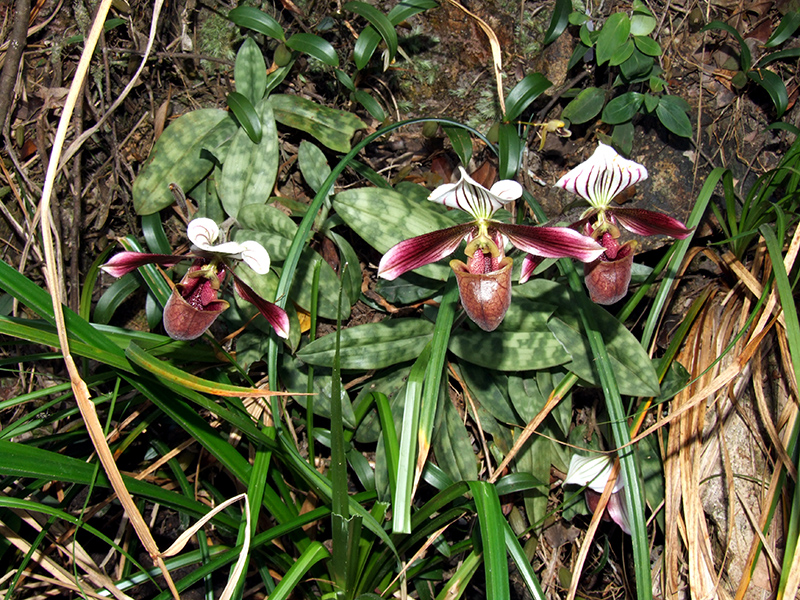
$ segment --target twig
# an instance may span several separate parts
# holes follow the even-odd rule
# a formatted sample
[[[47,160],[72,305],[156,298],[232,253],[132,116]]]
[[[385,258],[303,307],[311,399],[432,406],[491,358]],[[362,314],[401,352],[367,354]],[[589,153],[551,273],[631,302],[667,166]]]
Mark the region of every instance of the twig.
[[[20,62],[26,41],[31,8],[29,0],[17,0],[15,4],[14,23],[8,49],[0,78],[0,125],[5,123],[13,96],[13,92],[16,82]]]

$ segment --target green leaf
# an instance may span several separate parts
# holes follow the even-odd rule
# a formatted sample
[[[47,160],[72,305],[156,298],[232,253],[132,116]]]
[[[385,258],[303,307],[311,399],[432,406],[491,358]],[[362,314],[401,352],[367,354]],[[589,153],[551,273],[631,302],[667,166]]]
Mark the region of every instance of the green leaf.
[[[324,154],[317,146],[307,140],[303,140],[300,144],[298,152],[298,165],[305,181],[315,192],[319,192],[320,188],[331,171],[330,167]]]
[[[533,101],[553,84],[549,80],[539,73],[530,73],[523,78],[511,91],[506,99],[506,113],[504,119],[506,121],[513,121],[519,117]],[[558,10],[558,2],[565,2],[569,6],[569,0],[558,0],[556,10]]]
[[[397,51],[398,41],[397,35],[394,26],[384,14],[372,6],[364,2],[358,1],[352,1],[345,4],[343,8],[357,14],[367,20],[378,32],[381,36],[386,44],[389,54],[389,60],[393,59]]]
[[[262,131],[261,122],[255,108],[248,98],[239,92],[230,92],[226,98],[227,104],[233,114],[254,145],[260,143],[262,135]]]
[[[340,352],[341,368],[362,370],[377,369],[412,360],[418,356],[433,335],[433,324],[419,319],[406,318],[389,320],[351,327],[341,332]],[[310,343],[296,354],[300,359],[309,364],[330,367],[333,363],[335,335],[329,334]]]
[[[609,124],[617,124],[629,121],[636,115],[644,100],[644,95],[637,92],[628,92],[611,100],[605,107],[602,113],[602,120]]]
[[[542,43],[548,45],[557,39],[564,31],[569,23],[569,18],[572,11],[572,4],[571,0],[556,0],[556,1],[549,25]]]
[[[609,66],[618,66],[629,59],[632,55],[635,48],[633,42],[628,38],[623,45],[619,47],[615,53],[609,58]]]
[[[250,6],[241,6],[231,10],[228,14],[228,18],[238,26],[247,28],[283,42],[285,39],[285,34],[279,23],[271,16],[262,11]]]
[[[327,147],[338,152],[347,152],[350,148],[350,140],[355,132],[368,126],[353,114],[323,106],[312,101],[298,96],[274,94],[269,97],[276,120],[284,125],[307,132]]]
[[[234,241],[241,242],[247,240],[253,240],[259,242],[268,252],[273,261],[281,261],[285,259],[292,239],[297,229],[297,225],[283,212],[272,206],[252,204],[242,206],[238,214],[238,219],[243,228],[234,232]]]
[[[781,118],[788,106],[788,96],[786,87],[779,75],[767,69],[755,69],[747,73],[748,77],[754,81],[767,91],[776,109],[776,114],[777,118]]]
[[[93,314],[95,322],[102,324],[108,324],[118,307],[127,300],[130,295],[140,287],[140,283],[134,274],[128,273],[114,282],[103,294],[98,301]]]
[[[305,53],[313,57],[330,66],[335,67],[339,65],[339,59],[333,46],[326,40],[316,35],[308,33],[298,33],[291,36],[285,43],[288,48],[296,51]]]
[[[683,102],[674,96],[665,95],[660,98],[658,106],[656,109],[656,114],[663,125],[670,131],[679,136],[689,138],[692,136],[692,128],[691,123],[685,111]]]
[[[256,142],[243,130],[238,131],[234,136],[222,169],[218,192],[223,207],[228,216],[236,218],[243,206],[251,204],[263,205],[267,203],[276,180],[279,163],[279,151],[277,131],[269,99],[264,99],[258,104],[256,117],[259,121],[261,132],[261,143]]]
[[[637,49],[644,54],[648,56],[656,57],[662,55],[662,50],[658,42],[648,37],[634,37],[633,41]]]
[[[633,52],[627,60],[620,64],[620,72],[622,77],[629,83],[636,81],[646,80],[652,73],[655,62],[653,58],[644,54],[635,48]]]
[[[562,118],[568,120],[574,124],[580,124],[585,123],[595,118],[601,111],[605,102],[605,94],[602,89],[594,87],[590,87],[581,91],[564,109],[562,113]]]
[[[291,596],[300,582],[305,578],[307,572],[318,562],[326,559],[330,557],[330,552],[319,542],[313,541],[298,558],[293,560],[290,568],[269,596],[271,600],[285,600]]]
[[[481,331],[465,331],[461,330],[453,333],[449,346],[450,351],[464,361],[500,371],[515,371],[543,369],[567,363],[571,358],[562,345],[550,331],[513,332],[499,331],[488,333]]]
[[[372,26],[368,26],[359,35],[354,48],[353,54],[356,65],[359,70],[363,70],[366,66],[373,55],[381,39],[380,35]],[[393,27],[412,16],[419,13],[432,8],[436,8],[438,4],[432,0],[402,0],[391,9],[387,16],[389,21]]]
[[[321,256],[309,247],[305,247],[301,254],[296,275],[289,291],[290,298],[306,311],[310,311],[311,303],[311,294],[313,279],[313,274],[316,263],[320,262],[320,279],[318,315],[326,319],[336,319],[339,314],[343,319],[349,317],[351,301],[345,289],[344,301],[341,307],[337,310],[339,294],[340,281],[333,269]]]
[[[231,138],[237,130],[236,123],[225,110],[214,109],[201,109],[185,114],[169,125],[156,143],[150,157],[143,167],[133,185],[133,200],[136,213],[142,215],[152,214],[174,203],[174,197],[170,189],[170,184],[175,183],[185,191],[189,191],[205,178],[214,166],[213,160],[204,155],[204,150],[213,151]]]
[[[454,481],[469,481],[478,479],[477,461],[471,442],[471,435],[467,432],[464,422],[453,404],[447,397],[438,403],[432,446],[438,463],[442,469]]]
[[[612,137],[613,146],[619,149],[624,155],[630,155],[633,145],[633,140],[635,132],[635,129],[632,122],[628,121],[614,126]]]
[[[508,123],[501,123],[498,132],[498,174],[500,179],[513,179],[519,170],[523,146],[523,140],[521,139],[516,126]]]
[[[348,298],[353,302],[358,299],[361,293],[362,277],[362,273],[359,261],[358,256],[350,243],[342,236],[330,230],[326,235],[338,248],[340,255],[340,263],[342,266],[342,274],[343,284]]]
[[[473,149],[472,144],[472,139],[469,133],[464,129],[460,127],[443,127],[452,145],[453,149],[461,162],[466,168],[472,156]]]
[[[248,37],[238,51],[234,67],[234,72],[236,91],[241,93],[250,101],[252,105],[256,105],[263,97],[266,91],[267,75],[267,67],[260,49],[253,39]]]
[[[772,48],[781,44],[791,38],[800,25],[800,11],[795,10],[786,14],[781,20],[780,24],[775,29],[765,44],[765,48]]]
[[[355,91],[355,85],[353,79],[346,73],[340,69],[336,68],[334,73],[338,81],[346,88],[351,91]]]
[[[654,30],[657,24],[656,20],[652,15],[644,14],[633,14],[630,20],[630,34],[634,36],[649,36]]]
[[[507,389],[508,385],[507,376],[492,370],[488,370],[467,365],[458,365],[462,377],[478,403],[496,419],[506,424],[515,425],[519,424],[520,420],[513,407],[508,396]]]
[[[505,529],[507,522],[503,514],[499,498],[495,486],[487,482],[470,481],[469,485],[475,502],[481,533],[480,540],[483,553],[485,575],[486,579],[486,597],[498,599],[510,597],[509,575],[505,541]]]
[[[375,282],[375,292],[392,304],[412,304],[433,296],[442,288],[442,282],[412,273],[407,273],[391,281],[380,278]]]
[[[790,59],[795,59],[800,57],[800,48],[794,47],[796,48],[789,48],[771,53],[763,56],[756,64],[756,68],[761,68],[774,62]]]
[[[596,55],[598,64],[602,65],[609,61],[629,40],[630,30],[631,25],[630,20],[626,14],[621,12],[618,12],[613,14],[607,19],[598,36],[596,44]]]
[[[740,52],[740,66],[742,71],[746,72],[750,70],[752,63],[751,53],[741,34],[734,28],[726,23],[719,21],[713,21],[704,27],[701,31],[705,31],[713,29],[723,30],[733,36],[739,44]]]
[[[656,110],[660,100],[660,98],[651,94],[645,94],[644,101],[645,110],[649,113],[651,113]]]
[[[409,194],[401,194],[395,191],[375,188],[357,188],[338,193],[334,198],[333,206],[348,226],[380,253],[384,253],[402,240],[436,230],[453,226],[457,224],[450,211],[442,210],[444,207],[422,200],[418,200]],[[442,281],[446,279],[451,271],[447,266],[433,264],[417,269],[414,273]]]
[[[355,90],[353,93],[355,100],[361,104],[370,114],[375,119],[380,122],[386,121],[387,116],[380,104],[374,97],[364,90]]]

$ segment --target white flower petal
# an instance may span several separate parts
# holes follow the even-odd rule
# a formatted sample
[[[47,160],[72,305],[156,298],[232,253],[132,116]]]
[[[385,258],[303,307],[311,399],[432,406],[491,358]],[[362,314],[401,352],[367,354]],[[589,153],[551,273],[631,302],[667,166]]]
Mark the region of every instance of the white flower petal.
[[[616,195],[632,185],[647,178],[648,174],[644,166],[622,157],[610,146],[600,143],[591,157],[564,175],[555,185],[571,192],[578,194],[586,200],[595,208],[601,210],[607,209]]]
[[[569,484],[583,486],[587,486],[595,492],[602,493],[604,489],[612,470],[613,462],[610,458],[604,455],[599,455],[591,457],[582,456],[575,454],[571,458],[568,472],[563,484]],[[624,486],[624,482],[621,472],[615,483],[613,492],[617,492]]]
[[[268,252],[260,243],[248,239],[240,244],[241,259],[254,271],[261,275],[268,273],[270,268],[270,258]]]
[[[490,219],[498,209],[502,208],[505,204],[518,198],[522,193],[522,188],[517,182],[506,180],[496,183],[490,191],[472,179],[463,168],[459,167],[461,176],[457,184],[445,184],[437,188],[429,195],[428,199],[452,208],[456,208],[467,212],[476,219]],[[495,188],[503,194],[496,193]]]
[[[219,235],[219,228],[216,222],[208,218],[200,218],[192,220],[188,225],[187,230],[187,236],[194,245],[203,250],[210,251],[214,251],[213,241],[214,243]]]

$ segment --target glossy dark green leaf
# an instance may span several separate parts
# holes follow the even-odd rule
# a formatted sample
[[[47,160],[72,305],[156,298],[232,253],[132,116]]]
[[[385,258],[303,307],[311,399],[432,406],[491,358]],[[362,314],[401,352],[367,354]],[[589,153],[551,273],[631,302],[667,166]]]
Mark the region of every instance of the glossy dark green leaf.
[[[775,29],[765,44],[765,48],[773,48],[783,43],[792,37],[800,25],[800,11],[795,10],[785,14],[780,23]]]
[[[564,109],[562,113],[562,118],[568,120],[572,123],[577,124],[585,123],[595,118],[601,111],[605,102],[605,94],[602,89],[594,87],[590,87],[581,91]]]
[[[346,88],[351,91],[355,91],[355,85],[353,79],[346,73],[340,69],[335,69],[334,73],[338,81]]]
[[[450,212],[442,206],[423,200],[417,200],[412,194],[401,194],[395,191],[375,188],[358,188],[338,193],[334,198],[333,206],[348,226],[379,252],[384,253],[396,244],[405,239],[453,226],[457,224]],[[447,266],[432,264],[414,271],[420,275],[443,281],[449,276],[450,270]]]
[[[371,59],[381,39],[381,35],[371,26],[364,29],[359,35],[354,48],[353,55],[356,65],[359,70],[363,70]],[[387,18],[393,27],[412,16],[421,12],[432,8],[436,8],[438,4],[432,0],[402,0],[389,11]]]
[[[690,138],[692,135],[692,126],[684,107],[684,103],[679,99],[674,96],[669,96],[665,95],[660,98],[658,106],[656,109],[656,114],[663,125],[669,130],[678,136]]]
[[[542,43],[548,45],[557,39],[564,31],[569,23],[569,17],[572,11],[572,4],[571,0],[556,0],[555,4],[549,25]]]
[[[106,324],[109,322],[120,305],[126,301],[132,293],[136,291],[140,286],[140,282],[134,274],[130,273],[118,279],[105,291],[96,304],[93,315],[95,323]]]
[[[468,165],[472,156],[473,148],[471,135],[464,129],[460,127],[443,127],[444,130],[450,141],[454,151],[463,165]]]
[[[386,16],[374,7],[364,2],[358,1],[351,1],[343,5],[344,9],[355,13],[367,20],[378,32],[386,44],[389,54],[389,60],[393,59],[397,51],[398,41],[396,32],[393,25]]]
[[[617,124],[629,121],[636,115],[644,100],[644,94],[636,92],[628,92],[610,100],[603,110],[602,115],[602,120],[609,124]]]
[[[758,69],[777,61],[790,61],[799,57],[800,57],[800,48],[794,47],[796,48],[789,48],[771,53],[763,56],[757,63],[755,66]]]
[[[378,101],[374,97],[364,90],[355,90],[353,94],[355,100],[367,110],[373,118],[380,122],[385,121],[387,117],[386,114]]]
[[[655,29],[657,22],[655,18],[650,14],[634,13],[630,19],[631,25],[630,30],[630,34],[636,37],[649,36]]]
[[[283,29],[280,25],[273,17],[262,11],[250,6],[242,6],[232,9],[228,14],[228,18],[238,26],[247,28],[280,41],[285,41],[285,35]]]
[[[504,374],[489,369],[477,368],[470,364],[459,365],[458,369],[464,381],[477,402],[496,419],[501,422],[515,426],[521,422],[511,403],[507,393],[508,377]]]
[[[567,65],[567,70],[569,71],[583,59],[586,54],[591,48],[582,43],[578,43],[575,47]]]
[[[506,121],[513,121],[519,117],[533,101],[553,84],[549,80],[539,73],[530,73],[523,78],[511,91],[506,98],[506,113],[504,119]],[[570,0],[565,0],[568,5]],[[557,0],[560,2],[564,0]]]
[[[267,79],[267,67],[260,49],[253,39],[248,36],[239,49],[234,66],[234,72],[236,91],[244,95],[255,107],[265,95]]]
[[[789,100],[786,87],[779,75],[767,69],[755,69],[747,73],[748,77],[754,81],[767,91],[776,109],[776,113],[777,119],[781,117],[787,109]]]
[[[646,111],[650,113],[656,110],[659,103],[660,99],[659,97],[651,94],[645,94],[644,101],[644,106]]]
[[[618,66],[630,58],[634,51],[635,47],[632,40],[628,38],[623,45],[619,47],[615,53],[611,56],[608,62],[609,66]]]
[[[338,152],[344,153],[350,150],[350,140],[356,131],[367,127],[365,123],[351,113],[326,107],[307,99],[291,95],[272,94],[269,98],[276,120],[284,125],[305,131],[314,137],[324,145]]]
[[[335,67],[339,65],[339,58],[333,46],[325,39],[313,34],[307,33],[297,33],[288,38],[285,43],[288,48],[296,51],[305,53],[313,57],[330,66]]]
[[[257,145],[261,140],[262,134],[262,128],[259,116],[255,108],[248,98],[239,92],[232,92],[227,95],[226,101],[228,106],[235,117],[252,142]]]
[[[434,325],[424,320],[407,318],[390,320],[351,327],[341,332],[340,351],[341,368],[346,369],[366,370],[382,368],[417,358],[431,338],[433,333]],[[329,334],[312,342],[300,350],[297,355],[300,359],[309,364],[330,367],[333,363],[335,335]]]
[[[514,179],[519,170],[523,146],[523,142],[518,132],[517,126],[507,123],[501,123],[498,132],[498,175],[499,179]]]
[[[270,103],[264,98],[257,106],[256,118],[259,123],[261,134],[261,142],[254,142],[249,134],[242,129],[235,134],[229,148],[222,170],[218,191],[222,205],[228,216],[236,218],[243,207],[250,204],[262,205],[267,203],[276,180],[279,162],[279,151],[277,130]]]
[[[214,166],[214,162],[204,154],[204,150],[213,152],[232,137],[238,129],[235,122],[226,111],[215,109],[202,109],[187,113],[176,120],[167,127],[156,143],[150,157],[140,172],[133,185],[133,200],[136,213],[142,215],[151,214],[171,205],[175,200],[169,185],[174,183],[187,193],[205,178]]]
[[[734,37],[738,41],[740,52],[740,66],[742,71],[746,72],[750,70],[752,63],[751,53],[741,34],[733,27],[721,21],[713,21],[704,27],[701,31],[713,30],[714,29],[725,31]]]
[[[633,52],[627,60],[620,64],[620,72],[622,77],[629,83],[635,81],[646,80],[652,73],[655,62],[653,58],[644,54],[635,48]]]
[[[602,65],[607,62],[624,47],[629,40],[630,30],[630,20],[626,13],[620,12],[614,12],[605,22],[598,36],[596,44],[596,56],[598,65]]]
[[[614,126],[612,134],[612,145],[617,148],[623,154],[630,155],[633,147],[633,142],[635,131],[634,124],[630,121]]]
[[[342,236],[332,231],[328,231],[327,236],[336,246],[340,254],[341,271],[347,297],[353,302],[357,300],[361,292],[362,280],[362,273],[358,256],[350,243]]]

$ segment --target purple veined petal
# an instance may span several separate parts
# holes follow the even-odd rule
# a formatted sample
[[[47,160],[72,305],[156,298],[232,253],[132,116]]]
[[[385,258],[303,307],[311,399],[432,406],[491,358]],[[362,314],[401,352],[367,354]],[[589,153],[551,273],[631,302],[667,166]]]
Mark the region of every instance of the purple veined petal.
[[[519,249],[534,255],[546,258],[558,258],[567,257],[574,258],[583,262],[589,262],[596,259],[604,252],[604,248],[593,239],[566,227],[540,227],[525,225],[517,225],[494,222],[490,225],[505,234],[513,245]]]
[[[105,264],[101,268],[106,272],[114,277],[120,277],[137,269],[148,264],[157,264],[163,267],[171,267],[190,257],[182,256],[145,253],[127,251],[118,253],[114,256]]]
[[[641,209],[627,209],[621,208],[608,211],[623,227],[640,236],[665,235],[678,239],[683,239],[689,236],[694,229],[688,229],[681,221],[662,213]]]
[[[631,535],[630,521],[625,498],[623,493],[617,492],[612,494],[607,505],[606,510],[611,518],[623,531],[629,535]]]
[[[581,196],[594,207],[600,209],[607,208],[614,197],[628,187],[646,179],[648,175],[646,168],[642,165],[622,157],[610,146],[600,143],[592,156],[560,178],[555,185]]]
[[[276,305],[263,299],[259,296],[248,286],[234,274],[234,287],[241,298],[257,307],[259,311],[273,328],[279,337],[287,339],[289,335],[290,324],[287,313],[283,309]]]
[[[526,283],[532,276],[535,270],[544,259],[543,257],[530,254],[527,254],[523,260],[519,281],[520,285]]]
[[[437,261],[453,253],[458,247],[461,242],[475,227],[475,223],[465,223],[405,240],[397,244],[387,251],[382,258],[379,265],[378,276],[388,280],[393,280],[407,272]]]
[[[429,195],[428,200],[465,211],[477,219],[489,219],[495,212],[514,199],[501,197],[479,184],[470,177],[463,168],[459,166],[461,176],[457,184],[447,184],[440,186]],[[506,182],[497,182],[505,184],[498,189],[506,193],[512,194],[511,186],[505,185]],[[519,191],[521,196],[521,185]]]
[[[261,275],[268,273],[270,268],[270,257],[266,249],[259,243],[248,239],[240,244],[240,250],[241,258],[252,270]]]
[[[219,236],[219,227],[216,222],[208,218],[198,218],[191,221],[187,227],[187,236],[192,243],[199,248],[210,252],[215,251],[214,243]]]

